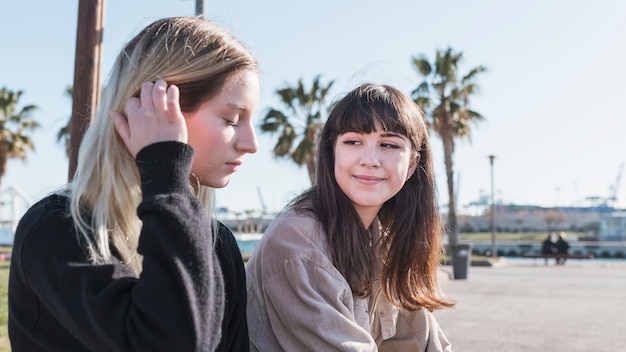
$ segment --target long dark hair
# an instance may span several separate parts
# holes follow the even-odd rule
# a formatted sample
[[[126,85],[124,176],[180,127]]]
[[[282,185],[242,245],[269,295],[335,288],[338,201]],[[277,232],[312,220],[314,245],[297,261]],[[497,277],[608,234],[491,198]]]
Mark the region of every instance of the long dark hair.
[[[347,132],[373,133],[378,123],[383,130],[401,134],[410,140],[414,153],[420,153],[417,169],[398,193],[384,204],[378,214],[381,228],[381,247],[383,251],[382,287],[389,300],[397,306],[410,310],[415,310],[424,307],[430,310],[454,306],[439,290],[437,275],[442,247],[443,223],[439,214],[435,194],[434,176],[427,125],[418,106],[404,94],[392,87],[384,85],[365,84],[350,92],[334,106],[322,131],[317,154],[316,184],[292,203],[296,210],[312,212],[323,228],[329,241],[333,263],[346,279],[356,295],[365,296],[371,294],[374,271],[372,265],[375,255],[373,247],[367,239],[371,238],[351,202],[336,182],[334,172],[334,147],[339,136]],[[371,226],[379,226],[378,221]]]

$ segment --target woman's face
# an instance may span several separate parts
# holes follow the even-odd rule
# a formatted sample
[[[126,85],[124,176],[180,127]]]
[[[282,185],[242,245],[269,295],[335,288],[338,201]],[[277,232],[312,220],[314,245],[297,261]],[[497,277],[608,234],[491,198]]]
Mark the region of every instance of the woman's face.
[[[406,181],[415,172],[416,164],[410,142],[405,136],[395,133],[382,131],[379,125],[377,131],[367,134],[348,132],[338,136],[334,150],[335,160],[334,169],[336,181],[341,189],[352,202],[367,229],[384,203],[398,193]]]
[[[245,154],[257,152],[258,145],[253,126],[252,119],[258,108],[260,91],[258,74],[254,71],[246,70],[228,79],[221,92],[194,112],[185,114],[188,131],[188,142],[196,150],[192,166],[192,172],[191,183],[195,184],[195,176],[202,185],[217,188],[221,188],[227,185],[231,175],[241,166]]]

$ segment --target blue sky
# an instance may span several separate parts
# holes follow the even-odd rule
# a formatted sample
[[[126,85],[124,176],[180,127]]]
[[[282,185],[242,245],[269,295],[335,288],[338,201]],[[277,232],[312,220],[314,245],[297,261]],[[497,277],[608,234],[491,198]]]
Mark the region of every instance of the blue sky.
[[[459,189],[459,208],[491,192],[489,154],[495,155],[494,176],[496,199],[506,203],[566,206],[587,204],[586,196],[608,197],[626,157],[626,80],[626,2],[566,0],[510,2],[493,0],[461,1],[416,1],[324,0],[304,2],[281,0],[206,0],[206,16],[234,32],[258,56],[262,67],[260,108],[256,118],[260,121],[268,107],[282,108],[273,91],[302,78],[307,85],[319,73],[323,82],[336,81],[330,96],[336,97],[365,82],[392,84],[408,94],[421,81],[411,65],[411,57],[422,54],[432,58],[436,50],[450,47],[465,54],[461,72],[482,64],[489,70],[478,77],[481,90],[471,103],[487,120],[473,128],[472,141],[458,141],[454,157]],[[0,57],[0,87],[25,91],[20,103],[39,105],[34,117],[44,126],[33,136],[37,149],[26,162],[11,160],[0,187],[16,186],[36,200],[60,186],[67,180],[68,161],[54,137],[70,116],[71,102],[63,93],[73,80],[78,1],[0,1],[2,50]],[[262,208],[259,191],[269,211],[280,210],[287,200],[308,186],[307,172],[287,160],[273,160],[271,153],[275,137],[259,134],[260,150],[249,157],[226,189],[218,190],[218,204],[237,211]],[[102,65],[102,79],[107,77],[112,61],[122,45],[147,24],[163,16],[194,15],[195,0],[106,0]],[[440,138],[432,138],[441,205],[448,203]],[[626,174],[618,187],[617,206],[626,207]]]

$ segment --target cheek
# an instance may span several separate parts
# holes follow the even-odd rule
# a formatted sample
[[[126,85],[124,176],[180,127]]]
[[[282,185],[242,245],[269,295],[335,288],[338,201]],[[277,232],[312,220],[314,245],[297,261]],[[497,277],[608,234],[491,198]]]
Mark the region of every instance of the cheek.
[[[349,177],[345,168],[342,168],[342,164],[341,163],[336,161],[335,163],[334,170],[334,174],[335,180],[341,190],[345,193],[346,193],[348,180]]]
[[[344,168],[353,163],[353,161],[352,161],[355,157],[354,153],[351,153],[350,150],[344,148],[343,149],[341,145],[336,145],[334,149],[335,169],[340,169],[342,165]]]
[[[205,149],[206,141],[208,139],[207,137],[203,138],[201,138],[201,134],[196,132],[198,131],[197,130],[193,132],[190,131],[188,134],[188,144],[192,146],[196,153],[201,150]]]
[[[340,166],[338,162],[335,162],[334,167],[334,175],[335,179],[338,179],[340,176]]]
[[[212,119],[192,119],[187,121],[188,135],[188,143],[197,150],[202,150],[224,139],[221,136],[221,129],[213,123]]]
[[[196,143],[200,138],[199,137],[203,131],[202,130],[202,125],[199,117],[191,117],[193,118],[188,118],[186,119],[186,123],[188,135],[188,144],[189,144],[195,147]]]
[[[402,159],[399,163],[399,167],[397,172],[398,172],[404,182],[405,181],[411,176],[413,165],[410,161]]]

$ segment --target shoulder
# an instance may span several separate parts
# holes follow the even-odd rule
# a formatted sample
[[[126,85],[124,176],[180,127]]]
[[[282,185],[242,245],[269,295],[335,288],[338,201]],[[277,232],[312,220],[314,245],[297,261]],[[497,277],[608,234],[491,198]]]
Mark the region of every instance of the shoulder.
[[[58,195],[51,195],[39,201],[30,208],[21,219],[15,232],[11,268],[32,268],[43,265],[48,265],[52,262],[57,262],[62,258],[77,261],[84,261],[88,260],[88,255],[78,240],[68,208],[69,198]]]
[[[327,243],[326,237],[320,223],[310,214],[294,210],[295,209],[288,209],[276,217],[265,232],[261,239],[260,244],[275,246],[279,245],[284,246],[295,246],[296,248],[311,246],[324,250]]]
[[[222,264],[229,263],[231,264],[242,260],[241,255],[236,239],[233,234],[231,230],[224,223],[217,221],[217,234],[214,235],[215,246],[216,252]]]
[[[28,210],[23,217],[24,218],[43,215],[49,215],[56,216],[65,214],[67,212],[69,204],[69,198],[66,196],[58,194],[53,194],[45,197],[38,201],[33,205]]]
[[[219,242],[225,244],[223,245],[229,246],[236,245],[236,240],[230,228],[223,223],[219,221],[217,221],[217,235],[216,237]]]
[[[271,224],[267,231],[275,230],[274,231],[282,229],[291,229],[306,233],[313,232],[318,233],[321,229],[319,221],[315,219],[313,214],[303,211],[290,208],[279,214]]]
[[[69,202],[69,198],[55,194],[46,197],[40,200],[31,207],[21,218],[15,233],[15,242],[19,242],[24,237],[33,232],[37,232],[37,229],[47,229],[49,232],[60,227],[66,227],[71,224],[71,220],[68,209]]]
[[[272,222],[261,238],[247,264],[251,271],[262,267],[264,272],[274,272],[283,270],[286,265],[299,265],[303,263],[328,270],[334,271],[327,239],[318,221],[308,214],[289,209],[277,216]]]

